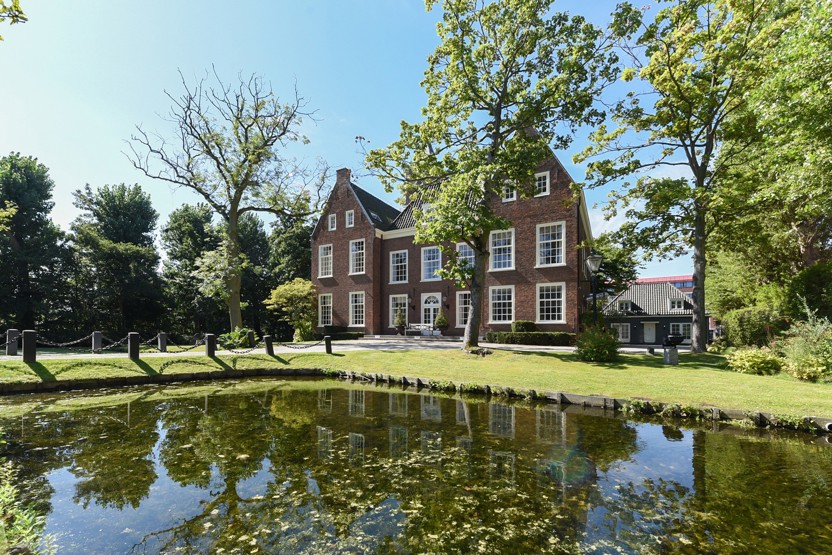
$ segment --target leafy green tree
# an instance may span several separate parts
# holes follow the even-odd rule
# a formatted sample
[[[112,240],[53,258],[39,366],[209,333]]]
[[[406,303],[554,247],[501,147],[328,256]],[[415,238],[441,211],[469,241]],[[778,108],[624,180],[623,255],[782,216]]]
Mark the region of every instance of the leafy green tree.
[[[221,240],[220,234],[212,224],[213,210],[203,202],[195,205],[184,205],[171,213],[166,224],[161,230],[161,243],[167,255],[162,276],[168,309],[168,318],[171,331],[179,334],[190,335],[209,330],[219,330],[224,320],[222,305],[212,298],[203,294],[199,288],[199,283],[194,274],[198,258],[204,253],[216,249]]]
[[[105,185],[94,191],[87,184],[84,189],[75,191],[75,206],[83,212],[73,223],[74,240],[82,267],[82,278],[89,288],[88,312],[91,326],[121,334],[130,331],[150,331],[157,328],[157,321],[162,312],[161,285],[157,269],[159,258],[153,242],[153,233],[159,213],[153,209],[150,197],[137,185],[120,184],[113,186]]]
[[[0,23],[8,20],[11,26],[18,23],[25,23],[28,19],[22,10],[19,4],[19,0],[0,0]],[[3,39],[2,35],[0,35],[0,41],[4,40]]]
[[[604,117],[593,102],[603,88],[617,77],[610,39],[582,17],[550,12],[554,0],[443,0],[443,21],[437,26],[440,44],[429,59],[422,85],[428,97],[421,123],[402,122],[400,139],[385,148],[370,151],[365,161],[389,191],[398,183],[406,194],[420,196],[430,211],[414,213],[417,221],[415,240],[419,243],[440,245],[448,261],[442,274],[471,289],[471,307],[464,335],[463,348],[476,347],[481,323],[485,275],[489,254],[489,232],[508,227],[511,223],[495,214],[491,204],[500,195],[507,181],[517,183],[520,195],[531,196],[534,168],[551,154],[551,147],[562,148],[570,144],[574,127],[583,123],[598,124]],[[463,241],[475,251],[473,268],[457,260],[456,251],[448,246]],[[433,9],[438,1],[426,0],[427,9]]]
[[[247,213],[240,220],[239,231],[240,247],[249,262],[248,267],[242,272],[242,291],[241,298],[243,305],[243,314],[252,328],[261,333],[268,318],[264,300],[269,295],[273,282],[269,270],[271,255],[269,238],[261,219],[252,213]]]
[[[299,277],[290,282],[279,286],[273,290],[266,302],[268,308],[278,313],[280,318],[295,328],[294,341],[302,341],[311,339],[317,315],[317,298],[315,289],[311,281]]]
[[[596,252],[604,256],[599,271],[601,279],[598,284],[598,290],[611,294],[615,294],[624,290],[637,279],[639,270],[642,266],[634,251],[628,249],[617,243],[611,233],[607,232],[601,234],[594,239],[592,246]]]
[[[259,212],[280,216],[313,214],[325,196],[325,170],[309,171],[284,155],[281,150],[292,143],[308,141],[300,132],[301,123],[310,114],[304,111],[305,102],[297,93],[286,103],[282,103],[272,90],[260,77],[241,78],[236,86],[227,85],[213,72],[217,84],[213,86],[204,78],[190,86],[182,79],[184,92],[178,97],[166,92],[173,104],[170,113],[175,139],[169,142],[138,127],[130,146],[132,164],[145,175],[179,187],[189,188],[201,196],[224,223],[225,239],[221,252],[225,259],[221,285],[227,291],[222,295],[228,307],[231,330],[242,326],[241,293],[243,272],[240,239],[240,220],[246,213]]]
[[[638,79],[638,86],[614,107],[613,118],[619,126],[610,132],[604,124],[591,135],[592,144],[575,159],[579,161],[594,158],[586,171],[592,187],[602,186],[639,173],[640,177],[633,183],[627,182],[612,192],[607,212],[611,216],[623,209],[628,220],[617,235],[629,246],[641,247],[648,257],[684,254],[692,249],[694,271],[692,351],[703,352],[707,339],[704,280],[706,271],[706,243],[710,233],[743,206],[741,196],[722,197],[721,180],[751,139],[742,123],[730,118],[748,102],[748,94],[760,83],[762,57],[772,46],[786,20],[779,18],[780,1],[770,0],[692,0],[671,3],[659,11],[653,21],[643,25],[635,43],[626,45],[634,65],[623,73],[625,80]],[[685,177],[665,177],[657,169],[683,170]],[[624,9],[635,15],[639,14],[629,6]]]
[[[311,279],[311,237],[314,224],[310,222],[308,218],[288,217],[278,218],[273,225],[269,238],[270,246],[270,255],[269,266],[272,279],[278,283],[286,283],[296,278]]]
[[[68,253],[65,236],[48,217],[53,206],[52,191],[54,184],[48,174],[48,169],[34,158],[13,153],[0,159],[0,204],[6,207],[3,211],[3,225],[6,229],[0,235],[0,256],[3,262],[0,272],[0,288],[4,293],[0,298],[0,320],[5,326],[32,329],[49,319],[51,310],[68,289],[59,278],[59,270]]]

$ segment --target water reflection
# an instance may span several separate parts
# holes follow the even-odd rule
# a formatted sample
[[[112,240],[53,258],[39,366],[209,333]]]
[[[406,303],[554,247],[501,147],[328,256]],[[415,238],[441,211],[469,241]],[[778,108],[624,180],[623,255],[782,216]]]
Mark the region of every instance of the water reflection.
[[[57,535],[61,553],[167,552],[210,553],[240,549],[254,553],[589,552],[822,552],[832,539],[827,516],[832,507],[832,448],[752,432],[718,433],[631,422],[548,405],[533,407],[474,399],[454,399],[381,388],[357,388],[326,381],[286,382],[263,381],[194,387],[143,388],[113,395],[36,397],[8,400],[22,416],[0,420],[8,438],[7,455],[20,464],[22,487],[47,516],[47,531]]]

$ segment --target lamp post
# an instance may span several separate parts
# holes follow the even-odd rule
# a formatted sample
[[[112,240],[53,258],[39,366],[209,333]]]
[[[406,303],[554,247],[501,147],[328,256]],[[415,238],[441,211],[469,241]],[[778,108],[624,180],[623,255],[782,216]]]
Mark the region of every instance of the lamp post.
[[[598,322],[597,303],[597,274],[600,269],[601,264],[603,260],[603,255],[596,253],[593,249],[585,261],[587,269],[590,273],[591,279],[592,294],[594,315],[594,325],[597,329]]]

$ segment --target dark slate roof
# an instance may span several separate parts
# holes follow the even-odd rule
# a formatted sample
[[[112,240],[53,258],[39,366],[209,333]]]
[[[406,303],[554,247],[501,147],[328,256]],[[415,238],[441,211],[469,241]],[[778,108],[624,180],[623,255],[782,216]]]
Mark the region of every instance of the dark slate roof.
[[[391,206],[353,183],[349,183],[356,197],[370,218],[374,226],[383,231],[388,231],[393,228],[393,223],[399,215],[399,210]]]
[[[630,301],[632,309],[623,315],[653,316],[668,315],[692,315],[693,311],[690,301],[684,292],[667,282],[661,283],[648,283],[644,284],[634,283],[629,288],[612,299],[602,312],[607,315],[622,315],[618,310],[619,302],[624,301]],[[683,299],[685,309],[670,310],[670,299]]]
[[[413,211],[422,207],[424,203],[424,196],[421,192],[417,192],[411,202],[409,202],[396,219],[392,229],[406,229],[415,227],[416,223]],[[475,195],[469,192],[465,197],[465,201],[470,208],[476,209],[477,203]],[[436,191],[440,186],[439,184],[422,184],[419,191],[430,190]]]

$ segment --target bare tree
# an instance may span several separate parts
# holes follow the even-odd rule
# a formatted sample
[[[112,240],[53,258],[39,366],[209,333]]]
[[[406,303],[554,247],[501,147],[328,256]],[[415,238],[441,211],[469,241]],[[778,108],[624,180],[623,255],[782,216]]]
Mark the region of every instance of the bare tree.
[[[242,327],[240,299],[241,279],[238,221],[246,212],[259,212],[282,216],[306,217],[316,213],[326,196],[325,188],[327,168],[320,160],[313,169],[284,154],[286,147],[292,143],[309,143],[300,130],[304,119],[312,119],[313,113],[305,110],[306,103],[295,87],[292,99],[283,103],[260,76],[240,77],[235,85],[225,85],[214,70],[191,86],[179,72],[184,92],[177,96],[164,91],[173,104],[165,120],[174,126],[173,139],[169,141],[159,134],[146,132],[140,124],[128,143],[130,151],[127,155],[133,165],[147,176],[164,181],[176,187],[186,187],[198,193],[225,222],[226,232],[225,238],[227,299],[231,328]]]

